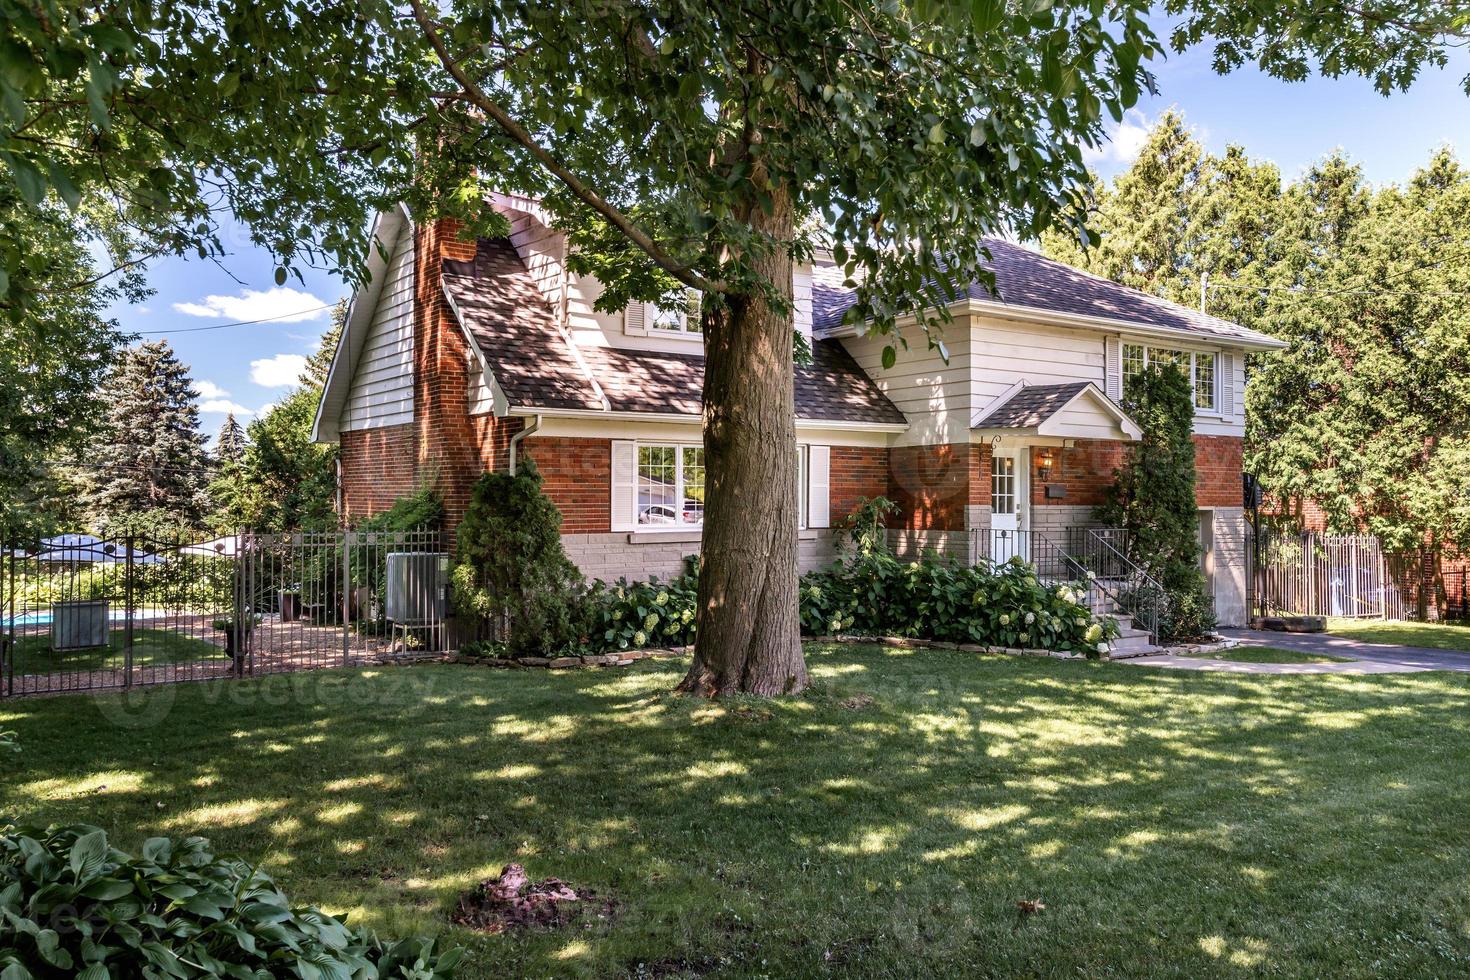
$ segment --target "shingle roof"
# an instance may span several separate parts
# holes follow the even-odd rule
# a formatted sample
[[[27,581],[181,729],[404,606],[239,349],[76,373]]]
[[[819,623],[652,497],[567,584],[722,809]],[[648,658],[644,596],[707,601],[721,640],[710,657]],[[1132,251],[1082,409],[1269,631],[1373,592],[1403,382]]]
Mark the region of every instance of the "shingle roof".
[[[1232,322],[1220,319],[1049,259],[1018,244],[988,237],[983,242],[992,256],[989,266],[995,275],[998,298],[977,282],[966,290],[970,299],[999,302],[1022,308],[1104,318],[1149,327],[1183,331],[1217,339],[1272,343],[1272,338]],[[834,329],[855,300],[854,290],[843,285],[843,272],[830,266],[814,269],[814,319],[817,330]]]
[[[1037,385],[1020,388],[1002,405],[985,415],[980,423],[985,428],[1035,428],[1046,422],[1074,398],[1088,387],[1088,382]]]
[[[700,355],[591,346],[572,349],[564,334],[557,329],[552,311],[508,239],[480,239],[474,261],[443,261],[443,282],[465,329],[474,337],[507,399],[514,407],[602,409],[598,386],[615,412],[697,415],[701,412],[704,358]],[[796,417],[807,420],[902,424],[906,418],[872,382],[837,340],[813,343],[813,363],[795,368]]]
[[[601,409],[601,402],[563,334],[557,329],[554,314],[508,238],[479,239],[475,259],[466,262],[444,259],[442,271],[443,284],[464,327],[473,337],[492,368],[496,380],[511,404],[553,408]]]

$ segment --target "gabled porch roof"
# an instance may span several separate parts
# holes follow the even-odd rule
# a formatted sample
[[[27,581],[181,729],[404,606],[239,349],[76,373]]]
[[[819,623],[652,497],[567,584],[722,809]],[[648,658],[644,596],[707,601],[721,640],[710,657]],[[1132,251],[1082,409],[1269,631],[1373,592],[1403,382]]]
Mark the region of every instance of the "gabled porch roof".
[[[1105,439],[1135,441],[1141,438],[1141,430],[1135,422],[1093,382],[1029,385],[1023,378],[975,415],[972,421],[972,433],[983,436],[1030,436],[1069,439]]]

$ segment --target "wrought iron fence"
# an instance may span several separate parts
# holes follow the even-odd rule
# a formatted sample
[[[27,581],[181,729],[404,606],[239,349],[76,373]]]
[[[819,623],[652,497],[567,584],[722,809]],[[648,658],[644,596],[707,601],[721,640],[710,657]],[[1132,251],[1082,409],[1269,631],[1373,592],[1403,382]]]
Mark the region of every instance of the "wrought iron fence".
[[[0,695],[80,691],[345,665],[448,648],[448,558],[437,531],[405,532],[240,533],[213,538],[100,537],[76,533],[0,547]]]
[[[1084,589],[1087,605],[1097,615],[1127,616],[1157,642],[1162,605],[1168,597],[1143,569],[1116,546],[1126,541],[1121,530],[1074,527],[1062,530],[1063,545],[1044,532],[1026,529],[971,529],[970,554],[973,562],[998,564],[1017,559],[1030,563],[1043,581],[1074,583]]]
[[[1385,553],[1378,539],[1370,535],[1331,535],[1263,529],[1248,542],[1252,550],[1249,562],[1253,577],[1252,604],[1259,615],[1291,614],[1359,618],[1405,619],[1410,614],[1411,596],[1393,574],[1394,557]]]

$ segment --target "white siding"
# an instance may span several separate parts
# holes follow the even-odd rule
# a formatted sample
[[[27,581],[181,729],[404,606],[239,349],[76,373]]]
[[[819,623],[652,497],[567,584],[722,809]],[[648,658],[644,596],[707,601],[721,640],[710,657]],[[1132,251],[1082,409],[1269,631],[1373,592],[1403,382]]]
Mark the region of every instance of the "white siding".
[[[512,222],[510,239],[517,252],[548,303],[559,317],[563,300],[562,252],[564,245],[564,235],[549,228],[534,217],[523,212],[516,212],[511,215]]]
[[[803,264],[796,267],[793,276],[794,325],[796,329],[810,341],[812,332],[813,310],[813,283],[810,265]]]
[[[1106,391],[1104,335],[1080,330],[989,318],[972,320],[973,356],[970,376],[973,382],[977,409],[982,410],[1023,377],[1029,385],[1090,381]]]
[[[412,227],[405,221],[403,230],[393,245],[382,288],[361,350],[351,376],[352,380],[340,422],[342,431],[397,425],[413,421],[413,304],[414,276]]]
[[[922,331],[910,325],[906,331],[911,347],[908,351],[899,346],[894,367],[885,371],[882,366],[882,351],[891,338],[862,336],[841,341],[866,373],[904,414],[911,426],[897,439],[893,445],[912,445],[968,442],[973,401],[970,386],[972,365],[968,321],[961,316],[949,324],[941,338],[949,349],[950,357],[947,365],[937,350],[929,349]]]

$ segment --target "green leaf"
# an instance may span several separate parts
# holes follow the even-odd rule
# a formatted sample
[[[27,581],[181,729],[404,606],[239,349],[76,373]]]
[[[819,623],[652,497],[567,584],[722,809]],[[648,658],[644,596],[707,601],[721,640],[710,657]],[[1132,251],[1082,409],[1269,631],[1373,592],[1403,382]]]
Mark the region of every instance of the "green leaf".
[[[73,844],[69,852],[69,865],[78,882],[86,882],[97,876],[105,863],[108,852],[107,838],[105,832],[99,829],[80,836]]]
[[[896,348],[891,344],[884,347],[881,357],[882,366],[884,370],[890,370],[896,365]]]
[[[283,285],[286,283],[288,274],[287,269],[283,266],[275,268],[274,278],[276,285]]]
[[[0,153],[9,167],[24,200],[33,207],[38,207],[45,199],[47,188],[46,181],[40,170],[27,159],[10,153]]]

